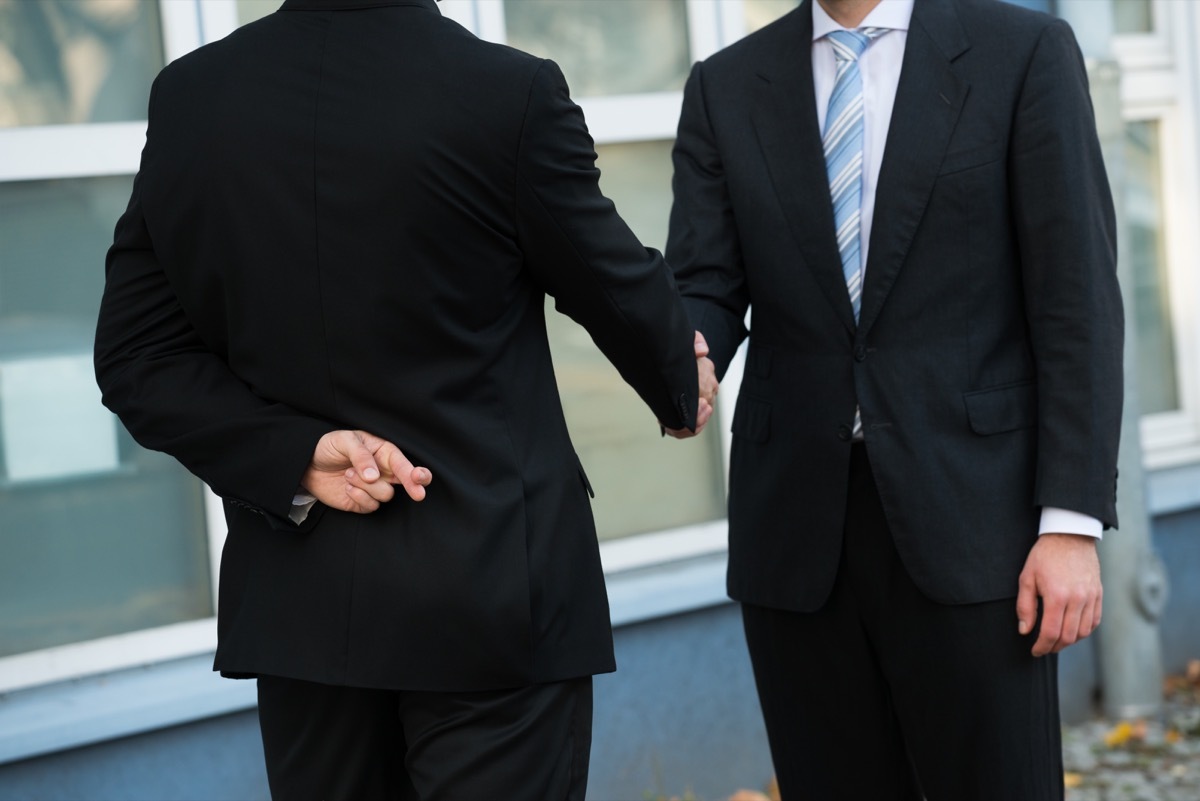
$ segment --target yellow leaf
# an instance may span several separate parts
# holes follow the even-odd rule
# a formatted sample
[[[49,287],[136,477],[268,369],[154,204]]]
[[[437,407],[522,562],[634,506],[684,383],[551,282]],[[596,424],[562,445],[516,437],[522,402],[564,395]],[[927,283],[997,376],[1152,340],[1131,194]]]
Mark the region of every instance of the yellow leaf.
[[[1109,748],[1113,748],[1121,746],[1127,743],[1133,735],[1134,731],[1132,724],[1126,721],[1120,723],[1107,733],[1104,739],[1105,743]]]
[[[1177,729],[1172,728],[1167,730],[1164,736],[1165,740],[1168,744],[1173,744],[1177,743],[1182,739],[1182,735]]]
[[[1076,788],[1081,786],[1083,779],[1082,774],[1070,772],[1066,772],[1064,775],[1064,784],[1066,788]]]

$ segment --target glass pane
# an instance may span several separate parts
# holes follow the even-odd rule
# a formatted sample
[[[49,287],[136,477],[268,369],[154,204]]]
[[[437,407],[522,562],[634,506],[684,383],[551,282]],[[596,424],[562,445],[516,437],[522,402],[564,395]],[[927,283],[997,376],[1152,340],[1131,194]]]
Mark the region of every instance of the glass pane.
[[[150,84],[164,62],[158,3],[144,0],[0,0],[0,128],[18,126],[144,120]]]
[[[1175,410],[1180,406],[1177,382],[1175,348],[1169,299],[1169,285],[1163,219],[1162,163],[1159,123],[1154,121],[1129,122],[1126,127],[1126,171],[1125,197],[1128,237],[1128,251],[1133,277],[1133,322],[1136,327],[1137,345],[1137,364],[1142,412],[1147,414]]]
[[[744,0],[744,8],[746,32],[751,33],[778,19],[798,6],[800,0]]]
[[[572,437],[596,493],[593,507],[601,540],[723,518],[725,514],[723,464],[720,449],[721,422],[714,418],[700,437],[682,441],[660,437],[657,423],[646,406],[595,347],[586,331],[553,310],[551,302],[546,310],[557,377]],[[671,141],[603,146],[598,149],[603,188],[645,245],[661,248],[665,241],[671,198]]]
[[[132,185],[129,176],[0,184],[0,414],[0,640],[1,656],[213,615],[202,486],[170,458],[140,449],[100,402],[91,367],[91,345],[103,279],[103,257]]]
[[[1117,34],[1148,33],[1154,31],[1152,5],[1151,0],[1113,0],[1114,29]]]
[[[282,0],[236,0],[238,24],[243,25],[261,18],[277,10],[282,4]]]
[[[632,2],[609,0],[504,0],[508,45],[553,60],[562,68],[574,97],[583,97],[676,90],[683,88],[691,63],[688,42],[688,24],[685,0],[639,0]]]

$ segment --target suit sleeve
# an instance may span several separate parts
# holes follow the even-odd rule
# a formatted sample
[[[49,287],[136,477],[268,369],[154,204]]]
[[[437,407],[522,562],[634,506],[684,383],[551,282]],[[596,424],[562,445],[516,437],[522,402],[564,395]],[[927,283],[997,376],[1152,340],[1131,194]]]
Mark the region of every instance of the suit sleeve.
[[[707,339],[718,376],[723,377],[731,359],[747,333],[744,322],[749,303],[739,241],[722,160],[709,119],[702,76],[702,63],[694,66],[685,88],[683,104],[674,151],[673,206],[671,211],[667,255],[695,326]]]
[[[1031,59],[1015,117],[1010,161],[1014,219],[1022,266],[1026,309],[1038,380],[1039,429],[1035,504],[1089,514],[1111,527],[1116,527],[1115,490],[1117,456],[1122,410],[1124,317],[1116,270],[1115,214],[1096,130],[1083,60],[1068,25],[1057,21],[1046,27]]]
[[[694,333],[669,270],[659,252],[643,247],[599,189],[594,147],[579,107],[571,101],[563,74],[553,62],[543,61],[533,79],[519,147],[515,195],[518,236],[528,270],[555,301],[556,308],[586,328],[596,344],[666,427],[694,429],[698,398],[698,381],[693,345]]]
[[[96,375],[105,405],[115,413],[140,445],[171,454],[221,496],[265,514],[276,528],[296,529],[288,517],[295,491],[321,435],[337,427],[254,394],[201,339],[189,320],[159,262],[143,213],[142,192],[150,174],[146,168],[160,146],[153,136],[157,83],[151,94],[147,142],[128,206],[116,226],[113,244],[107,255],[105,284],[98,320],[94,351]]]

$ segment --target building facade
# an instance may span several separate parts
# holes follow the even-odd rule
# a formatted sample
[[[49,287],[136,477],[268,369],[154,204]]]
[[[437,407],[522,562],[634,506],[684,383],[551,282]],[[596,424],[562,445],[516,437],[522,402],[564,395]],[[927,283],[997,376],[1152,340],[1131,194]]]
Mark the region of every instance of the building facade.
[[[224,529],[220,502],[169,458],[142,450],[100,404],[91,369],[91,335],[103,280],[103,257],[138,164],[150,83],[163,64],[275,9],[281,0],[0,0],[0,799],[247,799],[267,797],[255,718],[253,682],[223,681],[210,672],[215,636],[216,575]],[[660,439],[650,415],[578,327],[560,315],[550,315],[556,369],[572,434],[596,490],[595,510],[617,634],[619,673],[597,679],[591,798],[614,801],[693,792],[711,800],[768,780],[770,764],[737,612],[724,595],[727,424],[718,419],[704,436],[684,442]],[[1140,458],[1154,547],[1163,558],[1171,594],[1160,622],[1164,665],[1173,671],[1200,654],[1200,581],[1200,370],[1200,158],[1200,4],[1170,0],[1027,0],[1024,4],[1066,16],[1101,74],[1113,76],[1111,103],[1096,103],[1118,121],[1111,173],[1123,216],[1123,249]],[[689,66],[795,7],[796,0],[442,0],[441,11],[480,36],[557,60],[597,142],[602,187],[645,243],[662,248],[671,201],[669,156]],[[1067,652],[1061,664],[1066,714],[1086,716],[1101,680],[1092,641]],[[736,362],[723,387],[718,415],[730,420],[741,370]]]

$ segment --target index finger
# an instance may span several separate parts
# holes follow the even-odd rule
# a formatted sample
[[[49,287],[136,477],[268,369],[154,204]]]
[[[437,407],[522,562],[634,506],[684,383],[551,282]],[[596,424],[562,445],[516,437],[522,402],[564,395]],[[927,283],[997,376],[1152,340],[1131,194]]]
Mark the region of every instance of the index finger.
[[[1038,637],[1032,649],[1033,656],[1040,657],[1052,652],[1061,637],[1066,609],[1065,603],[1058,601],[1052,601],[1043,597],[1043,607]]]
[[[408,458],[396,447],[392,446],[387,457],[387,463],[392,476],[389,480],[402,486],[410,498],[415,501],[422,501],[426,495],[426,488],[432,481],[432,473],[428,468],[414,466]]]

